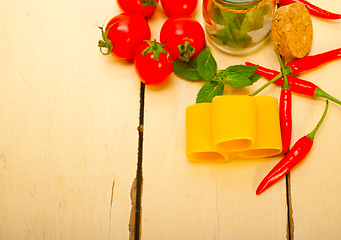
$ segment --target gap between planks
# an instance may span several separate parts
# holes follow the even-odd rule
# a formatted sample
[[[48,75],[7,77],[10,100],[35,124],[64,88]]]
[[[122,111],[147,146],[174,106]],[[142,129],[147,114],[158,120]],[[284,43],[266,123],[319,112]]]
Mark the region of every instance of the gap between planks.
[[[137,168],[136,177],[133,182],[131,190],[131,194],[132,208],[130,217],[129,232],[130,233],[129,240],[139,240],[141,235],[141,212],[142,206],[141,206],[143,182],[142,160],[143,156],[143,133],[144,115],[145,93],[145,84],[141,82],[140,93],[140,102],[139,125],[137,129],[138,131],[138,155]]]
[[[291,180],[290,171],[286,176],[286,189],[287,207],[287,240],[294,240],[294,226],[293,213],[291,197]]]

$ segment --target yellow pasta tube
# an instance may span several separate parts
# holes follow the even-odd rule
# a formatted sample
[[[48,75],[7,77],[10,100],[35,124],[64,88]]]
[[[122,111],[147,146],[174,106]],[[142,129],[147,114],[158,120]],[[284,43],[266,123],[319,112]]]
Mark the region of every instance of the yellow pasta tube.
[[[256,103],[254,97],[243,95],[230,95],[226,96],[218,96],[212,99],[212,140],[214,149],[223,152],[236,152],[250,149],[254,147],[256,139]]]
[[[222,162],[227,161],[228,157],[227,154],[220,153],[214,150],[212,144],[212,103],[198,103],[190,106],[186,108],[186,155],[189,160],[193,162]]]
[[[241,157],[248,158],[260,158],[273,156],[278,154],[282,152],[282,145],[281,138],[279,114],[278,99],[274,97],[266,96],[258,96],[253,98],[256,100],[257,119],[256,120],[257,132],[255,146],[250,150],[244,151],[239,153]]]

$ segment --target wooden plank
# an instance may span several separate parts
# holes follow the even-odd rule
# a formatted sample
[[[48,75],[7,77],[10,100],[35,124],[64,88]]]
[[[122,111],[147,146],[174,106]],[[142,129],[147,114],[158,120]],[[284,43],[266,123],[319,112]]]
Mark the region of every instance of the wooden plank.
[[[341,223],[340,215],[341,211],[339,201],[341,197],[341,181],[339,175],[339,170],[341,167],[340,158],[341,154],[339,146],[341,130],[339,122],[341,115],[341,110],[340,106],[334,103],[330,102],[329,110],[325,121],[316,135],[313,148],[307,157],[291,174],[291,185],[292,207],[294,223],[294,239],[340,239],[341,233],[340,227]],[[310,132],[315,126],[319,120],[324,109],[325,103],[323,99],[312,100],[304,97],[295,96],[294,103],[294,116],[298,121],[295,122],[293,133],[293,141]],[[310,54],[316,54],[341,47],[340,21],[329,21],[323,20],[313,17],[314,34],[313,45]],[[315,70],[299,75],[301,78],[309,80],[315,83],[321,88],[333,96],[340,99],[341,95],[339,90],[341,86],[340,82],[341,74],[340,70],[341,66],[341,61],[337,60],[323,66]],[[331,1],[313,0],[311,2],[321,7],[331,11],[341,13],[341,2],[335,0]]]
[[[130,191],[136,174],[138,139],[140,84],[131,62],[124,61],[101,55],[97,46],[101,33],[95,25],[102,25],[105,19],[120,13],[115,1],[88,2],[74,1],[38,1],[17,2],[3,1],[0,8],[0,48],[1,52],[0,57],[0,195],[0,239],[128,239],[131,207]]]
[[[259,183],[265,175],[280,158],[276,157],[267,159],[245,160],[235,159],[223,164],[205,164],[191,163],[186,159],[185,108],[195,103],[196,95],[203,83],[194,83],[182,80],[173,75],[168,83],[157,89],[146,87],[144,137],[142,213],[142,239],[286,239],[287,229],[286,188],[285,181],[280,182],[269,191],[260,196],[256,196],[255,191]],[[247,61],[261,64],[278,70],[278,60],[269,41],[262,49],[251,55],[245,56],[235,56],[227,55],[212,47],[212,52],[218,63],[219,70],[231,65],[242,64]],[[225,94],[247,94],[264,84],[267,80],[261,79],[253,87],[237,90],[228,87]],[[275,86],[270,86],[258,95],[269,95],[278,96],[279,88]],[[202,23],[201,8],[202,1],[200,1],[194,17]],[[162,16],[160,8],[157,16]]]

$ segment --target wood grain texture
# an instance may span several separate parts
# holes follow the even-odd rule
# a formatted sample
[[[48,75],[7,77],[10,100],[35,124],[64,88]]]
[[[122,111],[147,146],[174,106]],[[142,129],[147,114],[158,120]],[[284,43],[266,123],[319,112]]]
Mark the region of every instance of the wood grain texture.
[[[132,62],[101,55],[97,47],[100,31],[95,25],[100,25],[121,12],[115,1],[90,2],[29,0],[24,2],[0,2],[0,195],[0,239],[134,239],[134,196],[136,188],[136,174],[139,140],[140,81],[135,73]],[[167,83],[157,88],[145,87],[142,169],[143,173],[141,239],[234,239],[288,239],[287,227],[290,220],[294,239],[339,239],[341,183],[339,178],[340,156],[339,142],[341,133],[339,122],[341,115],[341,106],[331,102],[328,114],[316,137],[311,154],[290,174],[290,207],[293,219],[289,219],[285,178],[259,196],[254,193],[260,181],[282,157],[280,156],[264,159],[242,160],[235,156],[231,161],[221,164],[204,164],[190,163],[185,157],[185,108],[195,103],[196,95],[203,83],[194,83],[182,80],[173,74]],[[325,100],[293,95],[293,142],[312,130],[323,112]],[[279,71],[279,66],[271,40],[257,52],[244,56],[234,56],[222,53],[212,46],[212,51],[220,69],[248,61]],[[329,21],[313,18],[314,36],[310,55],[340,47],[340,21]],[[299,75],[304,79],[314,82],[331,95],[340,98],[341,61],[335,61],[315,70]],[[159,30],[167,18],[160,4],[149,22],[152,30],[152,39],[159,39]],[[228,86],[224,94],[248,94],[267,82],[263,78],[250,87],[237,90]],[[341,12],[341,1],[310,0],[315,4],[332,11]],[[257,95],[279,96],[280,88],[272,85]],[[200,0],[198,8],[193,16],[203,24]]]
[[[292,204],[294,224],[294,240],[307,239],[317,240],[326,239],[340,239],[341,233],[340,224],[341,226],[341,208],[339,202],[341,195],[341,181],[339,176],[340,162],[341,156],[340,145],[341,127],[340,129],[341,106],[331,102],[325,121],[317,133],[315,139],[313,148],[308,156],[291,174],[291,184]],[[294,115],[296,119],[293,131],[293,142],[303,135],[308,133],[314,128],[322,114],[325,106],[325,101],[321,99],[312,100],[304,97],[296,96],[294,100]],[[310,54],[316,54],[320,53],[341,47],[341,35],[340,31],[341,25],[341,21],[328,21],[313,17],[314,35],[312,47]],[[336,98],[341,99],[341,85],[340,81],[341,77],[341,60],[336,60],[321,67],[315,70],[300,74],[301,78],[312,81],[325,91]],[[339,13],[341,12],[341,1],[332,1],[312,0],[311,2],[327,10]]]
[[[130,190],[136,174],[138,139],[140,81],[136,76],[131,62],[117,60],[110,56],[102,56],[97,46],[101,33],[95,25],[102,25],[105,19],[120,13],[114,1],[93,2],[85,4],[79,1],[37,1],[16,2],[2,1],[0,5],[0,22],[1,26],[0,49],[0,174],[0,204],[1,208],[0,221],[0,239],[128,239],[131,204]]]
[[[255,191],[259,183],[265,175],[280,158],[276,157],[267,159],[249,160],[241,160],[235,158],[225,164],[205,164],[191,163],[186,159],[185,110],[187,106],[195,103],[196,95],[203,83],[194,83],[185,81],[174,75],[166,85],[157,89],[146,87],[143,168],[144,179],[142,201],[142,234],[141,239],[266,239],[286,239],[287,231],[287,215],[285,181],[280,182],[264,195],[256,196]],[[262,64],[271,68],[278,68],[278,62],[272,46],[269,41],[263,48],[251,55],[238,57],[224,54],[212,46],[213,54],[217,61],[219,70],[231,65],[242,64],[246,61]],[[264,84],[266,80],[262,79],[249,89],[237,89],[227,87],[224,94],[247,94]],[[279,93],[279,87],[271,86],[258,95],[275,95]],[[195,18],[202,22],[201,7],[199,3]],[[159,15],[162,16],[161,9]]]

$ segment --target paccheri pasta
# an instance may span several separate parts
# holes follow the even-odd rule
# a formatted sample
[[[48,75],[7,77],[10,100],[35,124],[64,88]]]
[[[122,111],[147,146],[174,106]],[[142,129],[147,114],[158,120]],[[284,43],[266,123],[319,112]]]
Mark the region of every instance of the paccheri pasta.
[[[200,103],[189,106],[186,110],[186,130],[187,138],[186,155],[189,160],[193,162],[223,162],[228,160],[229,153],[234,153],[238,152],[241,157],[246,158],[262,158],[277,155],[282,152],[282,146],[279,119],[278,98],[267,96],[258,96],[256,97],[237,95],[231,96],[221,96],[215,97],[211,103]]]

